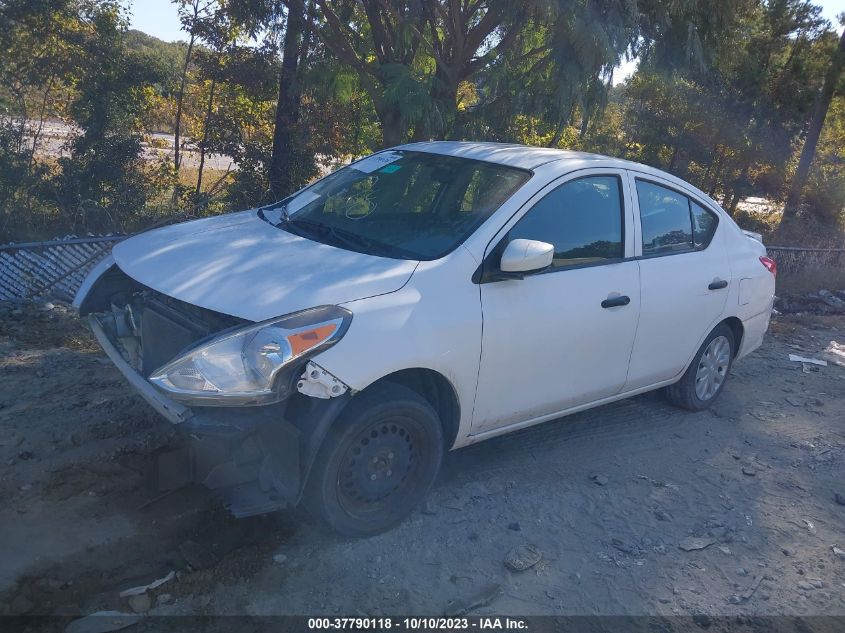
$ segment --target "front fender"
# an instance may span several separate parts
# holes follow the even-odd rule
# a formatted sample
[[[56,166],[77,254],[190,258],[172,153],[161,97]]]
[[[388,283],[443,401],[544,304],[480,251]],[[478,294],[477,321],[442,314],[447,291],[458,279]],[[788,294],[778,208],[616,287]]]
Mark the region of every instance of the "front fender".
[[[82,314],[87,314],[92,310],[83,310],[87,298],[96,284],[108,270],[115,266],[114,256],[110,253],[92,268],[79,288],[75,296],[72,304],[74,308]]]

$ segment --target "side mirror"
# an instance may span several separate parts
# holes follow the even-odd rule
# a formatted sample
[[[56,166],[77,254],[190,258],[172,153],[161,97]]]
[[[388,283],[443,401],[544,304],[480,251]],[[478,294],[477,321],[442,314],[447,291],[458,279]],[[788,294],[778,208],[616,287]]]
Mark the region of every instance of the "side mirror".
[[[537,272],[552,266],[554,254],[554,245],[542,241],[522,239],[515,239],[508,243],[501,257],[500,264],[500,271],[507,273],[526,273]]]

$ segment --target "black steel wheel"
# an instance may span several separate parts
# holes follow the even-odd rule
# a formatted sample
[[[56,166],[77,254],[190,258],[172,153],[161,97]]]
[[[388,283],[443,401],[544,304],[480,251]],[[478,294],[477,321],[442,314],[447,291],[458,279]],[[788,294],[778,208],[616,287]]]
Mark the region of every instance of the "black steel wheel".
[[[436,477],[443,456],[443,439],[441,423],[431,405],[410,389],[388,383],[378,385],[354,397],[335,424],[319,453],[309,480],[304,501],[307,508],[336,531],[348,536],[370,536],[387,530],[399,523],[424,501]]]

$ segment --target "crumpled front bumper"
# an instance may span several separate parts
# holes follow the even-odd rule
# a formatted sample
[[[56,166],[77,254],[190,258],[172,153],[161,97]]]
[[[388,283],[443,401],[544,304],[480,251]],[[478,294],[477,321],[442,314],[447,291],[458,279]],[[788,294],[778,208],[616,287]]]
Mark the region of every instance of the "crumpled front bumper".
[[[192,482],[201,484],[217,493],[231,512],[238,518],[269,512],[298,504],[318,451],[329,428],[351,397],[350,392],[331,399],[312,398],[301,394],[273,405],[244,407],[186,407],[158,390],[126,361],[95,315],[88,318],[92,331],[109,358],[139,394],[162,416],[181,430],[186,443],[183,448],[158,456],[156,480],[160,489],[168,489]]]
[[[109,358],[144,400],[166,419],[175,424],[181,424],[191,419],[195,415],[191,409],[173,400],[157,389],[133,368],[129,364],[109,338],[105,330],[97,317],[92,314],[89,318],[90,326],[99,343]]]

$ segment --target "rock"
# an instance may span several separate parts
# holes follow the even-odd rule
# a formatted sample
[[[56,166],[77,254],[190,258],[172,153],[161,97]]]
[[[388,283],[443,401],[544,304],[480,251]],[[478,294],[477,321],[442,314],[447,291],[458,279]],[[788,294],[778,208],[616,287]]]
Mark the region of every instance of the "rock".
[[[135,614],[112,611],[100,611],[73,621],[65,628],[65,633],[107,633],[128,627],[138,622],[143,617]]]
[[[55,304],[48,302],[43,303],[39,308],[40,311],[47,312],[51,311],[55,309]],[[845,304],[845,301],[841,303]]]
[[[435,504],[430,500],[426,500],[426,501],[421,509],[422,514],[431,516],[437,514],[437,510]]]
[[[474,610],[488,605],[491,603],[503,593],[502,587],[497,583],[489,583],[481,588],[476,594],[466,599],[461,599],[450,601],[444,612],[445,616],[462,616]]]
[[[845,550],[843,550],[837,547],[838,546],[833,546],[832,549],[834,556],[842,560],[845,560]]]
[[[809,579],[809,582],[814,588],[819,589],[824,588],[825,585],[824,582],[819,579]]]
[[[139,614],[148,612],[152,605],[152,600],[149,594],[146,593],[138,595],[133,595],[128,598],[128,604],[132,611]]]
[[[729,601],[732,604],[740,604],[742,603],[742,599],[737,595],[734,595],[730,596]]]
[[[171,603],[173,598],[170,593],[161,593],[157,598],[156,603],[162,605]]]
[[[811,591],[815,589],[814,585],[807,581],[803,580],[798,582],[798,588],[803,590],[806,591]]]
[[[35,607],[34,603],[22,594],[18,594],[12,601],[10,606],[12,614],[17,615],[23,615],[32,611]]]
[[[788,548],[783,548],[782,551],[783,555],[789,557],[794,556],[794,551]]]
[[[737,575],[741,576],[743,577],[748,576],[748,571],[742,567],[738,567],[736,571]]]
[[[517,522],[513,522],[515,523],[511,523],[508,525],[508,529],[512,531],[521,531],[521,527],[519,523]]]
[[[746,466],[743,466],[741,470],[744,475],[754,477],[752,476],[756,476],[756,470],[750,467]]]
[[[834,498],[835,503],[839,504],[837,505],[845,506],[845,496],[842,495],[838,493],[835,493]]]
[[[590,477],[591,480],[598,485],[603,486],[607,485],[609,481],[608,477],[602,474],[598,473],[593,473]]]
[[[528,544],[523,544],[514,548],[508,553],[503,561],[506,567],[513,571],[524,571],[534,566],[541,560],[542,556],[539,550],[536,546]]]
[[[287,559],[287,556],[284,554],[275,554],[272,559],[274,563],[280,564],[284,563]]]
[[[207,569],[216,565],[219,559],[215,554],[203,546],[193,541],[189,540],[182,543],[179,548],[181,554],[192,568],[196,570],[200,570]]]
[[[679,542],[679,548],[684,551],[693,551],[705,549],[716,542],[716,539],[712,538],[696,537],[689,537]]]
[[[826,289],[822,289],[815,294],[826,304],[837,311],[845,311],[845,301]]]
[[[717,548],[724,554],[730,556],[732,553],[729,547],[722,545]]]

